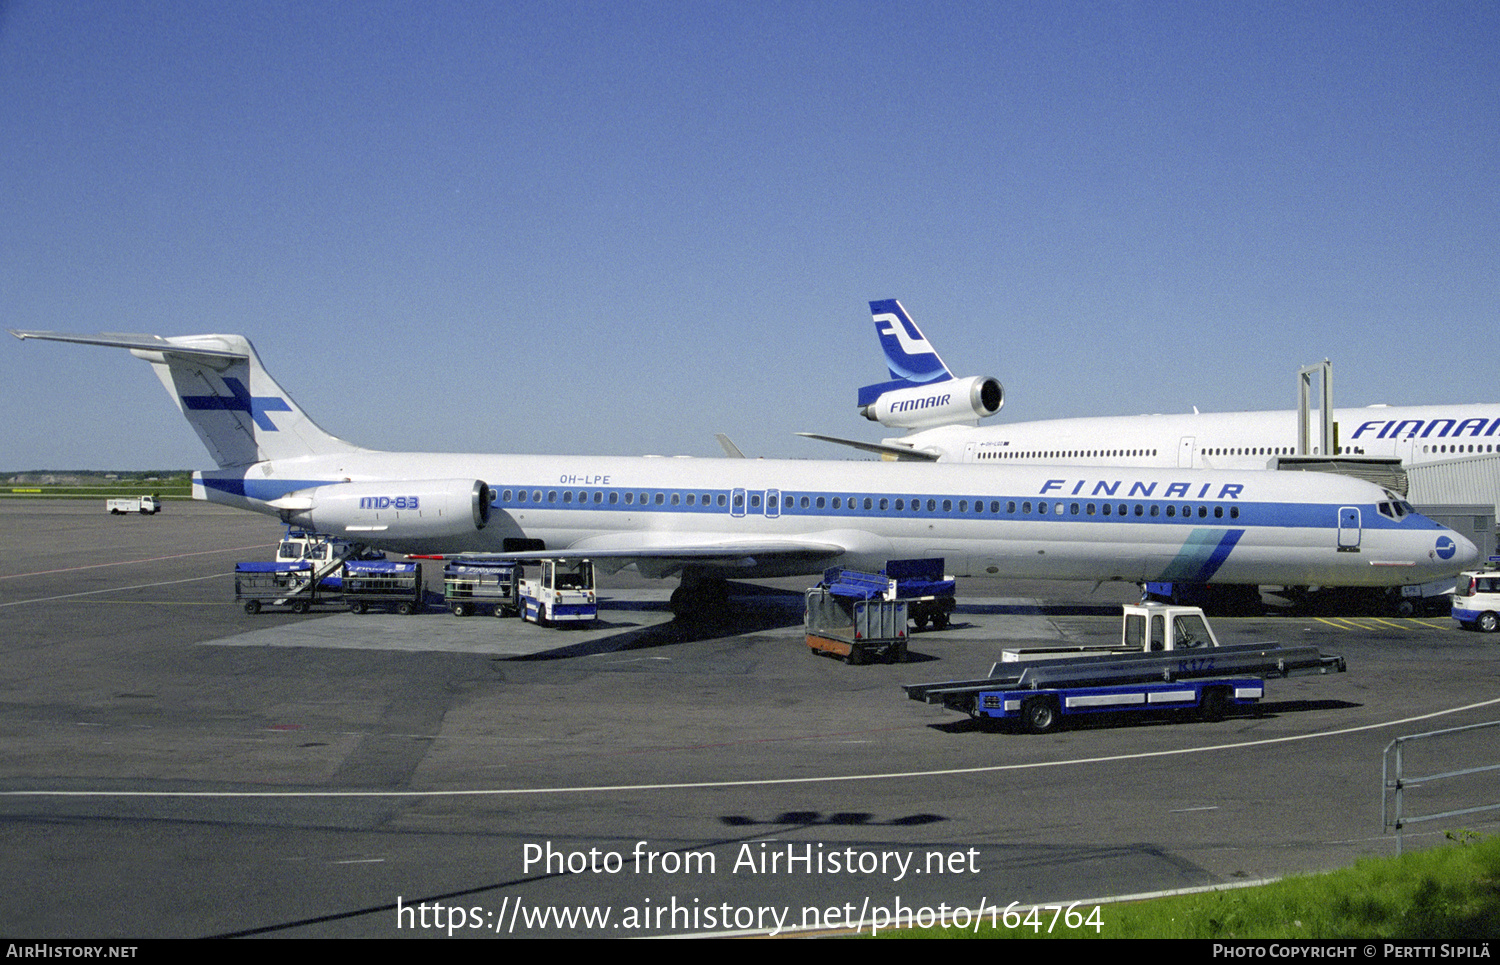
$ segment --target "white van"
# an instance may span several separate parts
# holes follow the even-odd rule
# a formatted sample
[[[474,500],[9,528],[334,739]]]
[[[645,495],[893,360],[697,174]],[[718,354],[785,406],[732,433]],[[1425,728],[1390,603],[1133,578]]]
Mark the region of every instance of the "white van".
[[[1457,577],[1452,598],[1452,616],[1463,629],[1476,629],[1488,633],[1494,632],[1500,628],[1500,570],[1464,571]]]

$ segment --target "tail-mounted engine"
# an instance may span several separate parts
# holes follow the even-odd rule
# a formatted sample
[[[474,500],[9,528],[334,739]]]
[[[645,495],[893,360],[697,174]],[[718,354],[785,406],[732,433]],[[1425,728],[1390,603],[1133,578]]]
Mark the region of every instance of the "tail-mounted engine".
[[[289,494],[269,504],[279,509],[283,521],[318,533],[379,540],[448,538],[468,535],[484,528],[489,521],[492,492],[486,483],[471,479],[432,480],[346,483],[326,485]]]
[[[964,379],[951,379],[936,383],[886,392],[873,403],[862,408],[861,412],[866,418],[891,428],[921,429],[953,424],[974,424],[977,419],[995,415],[1003,407],[1004,391],[1000,382],[992,377],[972,377]]]

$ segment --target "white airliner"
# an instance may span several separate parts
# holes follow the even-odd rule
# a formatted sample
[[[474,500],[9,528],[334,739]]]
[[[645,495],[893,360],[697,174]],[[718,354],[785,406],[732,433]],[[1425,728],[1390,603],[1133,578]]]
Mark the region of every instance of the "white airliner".
[[[274,516],[290,524],[402,553],[500,552],[532,557],[591,558],[606,571],[633,564],[647,576],[683,575],[677,599],[684,608],[706,603],[723,578],[815,574],[831,563],[878,569],[887,559],[942,556],[954,575],[1139,582],[1165,579],[1291,585],[1396,586],[1453,574],[1478,558],[1471,542],[1418,514],[1393,494],[1362,481],[1329,475],[1018,466],[1003,468],[862,462],[400,453],[367,450],[329,435],[313,423],[266,372],[244,336],[77,335],[12,331],[16,336],[123,348],[149,362],[220,468],[193,474],[193,497]]]
[[[978,420],[996,414],[1004,401],[1001,386],[994,378],[956,379],[898,301],[870,302],[876,328],[893,380],[860,388],[858,404],[863,415],[889,428],[909,429],[907,435],[869,443],[807,433],[803,435],[881,454],[890,459],[1012,465],[1163,467],[1240,470],[1266,468],[1279,456],[1292,456],[1297,450],[1298,418],[1295,410],[1060,419],[978,427]],[[1500,452],[1500,404],[1449,405],[1334,409],[1339,455],[1398,458],[1407,466]]]

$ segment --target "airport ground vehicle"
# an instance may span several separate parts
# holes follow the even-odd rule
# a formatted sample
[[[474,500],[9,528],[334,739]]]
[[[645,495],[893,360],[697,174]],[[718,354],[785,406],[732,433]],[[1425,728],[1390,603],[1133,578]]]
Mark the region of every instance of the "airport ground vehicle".
[[[153,515],[160,512],[162,507],[160,499],[152,494],[135,497],[122,497],[110,498],[106,500],[106,511],[113,515],[122,515],[132,513],[138,513],[142,515]]]
[[[269,562],[253,561],[236,563],[235,572],[236,599],[250,615],[258,613],[267,606],[286,606],[296,613],[308,613],[318,602],[337,602],[345,604],[355,613],[365,613],[372,607],[391,609],[403,614],[415,613],[425,607],[420,563],[378,560],[343,560],[336,558],[322,562],[305,559]]]
[[[1345,671],[1343,657],[1323,655],[1314,647],[1285,647],[1272,643],[1219,645],[1198,607],[1126,606],[1120,646],[1103,653],[1034,652],[1025,659],[996,663],[986,678],[904,686],[909,699],[941,704],[980,719],[1016,720],[1034,734],[1052,730],[1064,716],[1088,713],[1194,709],[1205,719],[1220,719],[1231,707],[1252,705],[1263,696],[1263,678]]]
[[[307,561],[277,562],[248,561],[235,564],[235,601],[242,604],[247,614],[258,614],[266,605],[287,606],[295,613],[307,613],[322,595],[314,564]]]
[[[945,629],[950,621],[950,616],[956,604],[956,581],[944,574],[945,564],[942,558],[890,560],[881,572],[894,583],[894,597],[907,603],[908,617],[917,630],[925,630],[929,624],[935,629]]]
[[[908,633],[908,601],[896,598],[897,581],[881,573],[868,573],[834,566],[825,571],[824,580],[805,592],[805,640],[811,652],[841,657],[849,664],[859,664],[878,658],[900,663],[906,660]]]
[[[500,617],[519,615],[520,610],[516,591],[517,571],[521,568],[516,562],[507,560],[487,561],[454,560],[444,564],[444,599],[451,612],[457,616],[472,616],[482,606],[492,607],[493,616]]]
[[[380,560],[387,558],[384,553],[346,540],[289,528],[278,545],[276,560],[282,562],[305,560],[317,564],[337,559]]]
[[[515,599],[523,619],[543,625],[588,622],[597,619],[597,604],[593,563],[587,559],[544,559],[528,562],[516,568]]]
[[[1462,629],[1475,630],[1490,633],[1500,630],[1500,569],[1493,568],[1485,570],[1465,571],[1458,576],[1451,600],[1453,618]]]
[[[351,560],[344,563],[341,576],[343,600],[347,603],[351,612],[363,614],[373,607],[392,609],[403,615],[414,614],[424,607],[424,602],[421,564],[416,562],[376,560],[364,561]]]

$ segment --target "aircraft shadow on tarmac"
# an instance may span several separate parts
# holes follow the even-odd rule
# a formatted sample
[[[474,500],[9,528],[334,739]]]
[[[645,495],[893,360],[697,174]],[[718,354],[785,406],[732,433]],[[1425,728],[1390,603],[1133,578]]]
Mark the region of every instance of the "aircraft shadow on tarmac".
[[[787,811],[768,819],[755,818],[739,815],[725,815],[720,818],[722,824],[733,827],[770,826],[778,828],[828,826],[866,826],[909,827],[920,826],[950,820],[939,815],[929,814],[918,814],[883,820],[874,820],[875,816],[867,812],[838,812],[827,814],[815,811]]]
[[[537,654],[510,658],[516,660],[548,660],[674,645],[797,626],[802,624],[805,603],[802,594],[747,584],[732,584],[726,603],[711,610],[688,617],[675,617],[668,622],[645,626],[628,622],[608,621],[609,605],[601,607],[601,617],[592,624],[590,640],[559,646]],[[633,610],[666,610],[668,604],[631,602],[627,606]],[[599,635],[597,631],[606,631],[618,627],[619,633]]]

